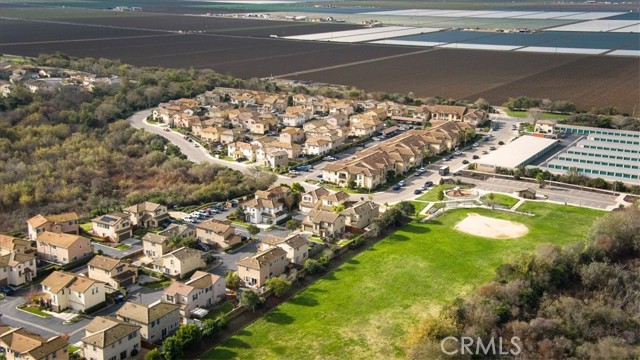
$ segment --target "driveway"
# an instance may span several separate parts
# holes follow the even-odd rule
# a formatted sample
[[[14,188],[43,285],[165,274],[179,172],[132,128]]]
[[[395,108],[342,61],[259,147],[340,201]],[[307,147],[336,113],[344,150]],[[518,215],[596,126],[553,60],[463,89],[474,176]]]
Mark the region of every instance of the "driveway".
[[[107,246],[97,242],[93,242],[94,250],[96,251],[101,250],[104,255],[114,258],[120,259],[131,255],[137,252],[142,252],[143,250],[142,241],[135,239],[128,239],[120,242],[123,244],[127,244],[131,246],[129,249],[123,250],[119,250],[113,247]]]

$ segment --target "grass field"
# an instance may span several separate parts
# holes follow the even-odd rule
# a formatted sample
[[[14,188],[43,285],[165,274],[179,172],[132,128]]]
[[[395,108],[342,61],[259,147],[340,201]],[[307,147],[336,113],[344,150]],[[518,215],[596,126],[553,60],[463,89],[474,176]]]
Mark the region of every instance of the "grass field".
[[[518,201],[519,200],[515,198],[507,195],[493,193],[494,197],[492,201],[491,202],[496,205],[499,205],[504,206],[510,208],[514,206]],[[490,194],[484,194],[481,199],[486,202],[490,202],[489,195]]]
[[[427,202],[413,201],[411,201],[415,208],[414,216],[418,216],[419,214],[428,204]]]
[[[506,260],[524,251],[531,251],[540,243],[564,244],[582,239],[592,221],[604,213],[596,210],[549,204],[526,204],[526,209],[540,215],[532,217],[481,209],[449,211],[431,223],[412,223],[354,258],[310,287],[202,357],[208,359],[360,359],[403,358],[406,330],[426,315],[438,311],[442,306],[456,297],[470,292],[474,286],[493,278],[495,268]],[[522,223],[532,230],[522,238],[509,240],[496,240],[468,235],[451,229],[470,212]]]
[[[543,119],[553,119],[560,120],[565,119],[571,115],[564,114],[552,113],[550,113],[544,112],[540,114]],[[524,118],[528,118],[530,114],[526,111],[507,111],[507,114],[512,117]]]

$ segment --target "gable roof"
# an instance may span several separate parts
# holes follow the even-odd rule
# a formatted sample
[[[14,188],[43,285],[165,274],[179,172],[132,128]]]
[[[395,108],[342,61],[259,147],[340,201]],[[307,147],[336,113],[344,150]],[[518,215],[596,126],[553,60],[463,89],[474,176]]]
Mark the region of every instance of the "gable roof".
[[[0,234],[0,249],[12,251],[19,247],[23,247],[30,248],[31,246],[31,241],[26,239],[22,239],[7,235]]]
[[[230,229],[236,229],[231,225],[231,221],[225,220],[210,219],[204,222],[197,224],[196,228],[207,230],[210,230],[216,233],[221,234],[225,233]]]
[[[78,241],[85,241],[89,244],[89,239],[75,234],[57,233],[45,231],[37,235],[37,241],[42,242],[64,248],[68,248],[73,245]]]
[[[139,203],[123,209],[123,212],[127,212],[136,213],[145,211],[152,212],[153,212],[163,206],[161,205],[156,203],[145,201],[146,202]]]
[[[56,336],[46,339],[34,333],[32,333],[22,328],[14,328],[0,335],[0,340],[5,344],[13,351],[21,355],[29,355],[35,359],[41,359],[52,353],[53,353],[68,346],[70,344],[60,336]]]
[[[43,225],[48,222],[55,223],[53,224],[76,220],[76,222],[79,218],[76,212],[69,212],[65,213],[51,215],[43,215],[39,214],[33,217],[26,222],[34,228],[39,227]]]
[[[57,293],[64,288],[68,288],[73,291],[83,293],[88,289],[95,284],[99,284],[103,283],[100,281],[66,272],[60,271],[55,271],[41,282],[41,285],[49,287],[52,293]]]
[[[250,257],[246,257],[242,259],[237,262],[238,266],[243,266],[254,269],[259,269],[263,266],[269,265],[279,258],[282,257],[286,257],[286,252],[279,248],[275,247],[270,249],[260,252]]]
[[[96,255],[96,256],[92,258],[88,265],[91,266],[98,268],[98,269],[111,270],[117,266],[121,263],[120,260],[101,255]]]
[[[110,213],[96,217],[96,218],[92,219],[92,222],[97,222],[109,225],[113,225],[121,221],[129,218],[129,215],[126,214],[121,212],[110,212]]]
[[[307,241],[301,234],[297,233],[295,234],[291,234],[285,238],[282,238],[271,235],[266,236],[262,241],[265,244],[273,246],[277,246],[279,244],[286,244],[290,246],[295,249],[299,248],[301,246],[307,245]]]
[[[328,223],[335,223],[341,215],[336,213],[317,209],[314,209],[309,212],[308,217],[309,221],[313,223],[327,222]]]
[[[164,316],[180,309],[180,306],[173,304],[163,302],[159,302],[149,305],[128,301],[117,311],[116,315],[123,318],[130,319],[143,324],[148,324]]]
[[[87,336],[81,340],[83,343],[97,346],[97,347],[104,348],[110,345],[134,332],[139,331],[140,326],[124,322],[113,317],[98,316],[93,319],[85,328]]]
[[[187,285],[183,282],[175,281],[169,287],[165,289],[164,294],[166,295],[170,295],[174,296],[177,294],[184,295],[182,296],[187,296],[195,289],[193,286]]]
[[[194,288],[202,289],[210,286],[216,283],[221,277],[217,275],[210,273],[202,271],[196,271],[191,277],[185,284]]]

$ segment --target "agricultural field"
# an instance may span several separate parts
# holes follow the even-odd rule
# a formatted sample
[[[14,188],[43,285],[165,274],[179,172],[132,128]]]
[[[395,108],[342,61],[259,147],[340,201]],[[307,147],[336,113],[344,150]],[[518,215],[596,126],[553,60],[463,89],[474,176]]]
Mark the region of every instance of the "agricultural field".
[[[479,209],[450,211],[430,223],[414,222],[354,258],[310,287],[202,357],[204,359],[268,359],[283,358],[361,359],[382,358],[395,359],[404,357],[404,337],[408,328],[428,314],[432,314],[457,296],[467,294],[477,285],[491,279],[497,266],[506,260],[522,252],[533,250],[537,245],[550,242],[560,245],[583,239],[591,222],[604,213],[596,210],[537,203],[528,208],[537,216],[531,217]],[[470,212],[492,218],[517,222],[529,228],[528,234],[520,238],[500,240],[480,237],[453,230],[454,226],[467,217]]]

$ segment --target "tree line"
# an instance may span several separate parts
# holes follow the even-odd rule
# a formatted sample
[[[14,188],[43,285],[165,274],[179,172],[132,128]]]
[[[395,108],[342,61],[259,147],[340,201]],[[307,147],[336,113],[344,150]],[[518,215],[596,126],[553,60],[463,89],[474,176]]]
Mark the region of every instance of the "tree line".
[[[637,359],[637,350],[640,343],[640,246],[640,210],[637,205],[620,211],[613,212],[595,222],[586,241],[568,245],[563,248],[552,245],[540,245],[534,254],[524,254],[498,267],[494,280],[477,288],[470,296],[457,299],[439,313],[424,319],[407,333],[407,354],[409,359],[577,359]],[[441,342],[448,336],[459,338],[465,336],[480,340],[484,344],[489,344],[491,338],[518,339],[516,347],[507,340],[503,342],[503,351],[519,351],[518,355],[493,353],[477,355],[463,354],[459,351],[454,355],[447,355],[443,351],[455,352],[448,346],[460,345],[455,342]]]

